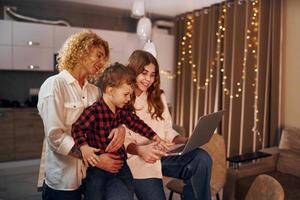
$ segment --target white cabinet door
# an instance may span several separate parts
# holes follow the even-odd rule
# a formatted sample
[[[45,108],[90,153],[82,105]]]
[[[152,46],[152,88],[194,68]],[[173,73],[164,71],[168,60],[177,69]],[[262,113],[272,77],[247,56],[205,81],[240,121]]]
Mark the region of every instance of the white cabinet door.
[[[0,45],[0,69],[12,69],[12,46],[4,45]]]
[[[64,27],[60,26],[55,26],[54,29],[54,52],[56,52],[57,53],[64,43],[69,36],[80,31],[85,30],[82,28]]]
[[[12,23],[10,21],[0,20],[0,45],[12,45]]]
[[[15,22],[13,22],[13,43],[14,45],[18,45],[32,47],[40,47],[53,48],[53,26],[49,25],[45,25],[29,23]]]
[[[36,48],[32,47],[32,48],[25,47],[21,47],[21,46],[17,47],[15,46],[13,50],[13,70],[23,70],[44,71],[53,71],[54,69],[54,60],[53,49],[45,48]]]
[[[44,25],[38,24],[17,22],[13,22],[13,28],[12,26],[13,34],[13,57],[12,70],[24,70],[47,71],[53,71],[54,67],[53,45],[53,26],[49,25]]]
[[[6,69],[10,70],[12,67],[12,28],[12,24],[10,21],[0,20],[0,69]]]

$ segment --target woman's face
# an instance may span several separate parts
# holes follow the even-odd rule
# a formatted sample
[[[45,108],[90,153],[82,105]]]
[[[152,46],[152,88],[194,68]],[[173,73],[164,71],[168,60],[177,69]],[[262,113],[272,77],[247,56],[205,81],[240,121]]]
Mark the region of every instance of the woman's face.
[[[150,63],[150,64],[145,66],[143,72],[138,75],[136,79],[138,91],[139,90],[143,92],[146,92],[150,86],[154,83],[156,74],[157,73],[154,64]]]
[[[83,64],[85,68],[88,75],[93,75],[95,74],[105,65],[106,61],[106,56],[104,48],[101,46],[99,47],[94,47],[92,48],[90,53],[86,59],[85,59]]]

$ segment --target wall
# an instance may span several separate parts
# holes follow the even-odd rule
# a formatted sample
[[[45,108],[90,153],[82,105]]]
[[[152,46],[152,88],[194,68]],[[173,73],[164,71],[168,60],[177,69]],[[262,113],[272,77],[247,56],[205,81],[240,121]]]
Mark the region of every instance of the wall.
[[[12,6],[17,8],[17,12],[24,15],[40,19],[55,20],[63,19],[69,22],[72,26],[98,29],[119,31],[133,33],[136,31],[137,19],[130,18],[130,11],[126,10],[114,9],[75,3],[70,2],[54,1],[26,0],[27,1],[13,0],[0,0],[0,19],[7,19],[8,15],[4,14],[4,6]],[[39,87],[43,81],[54,73],[38,72],[30,73],[32,72],[12,71],[0,71],[0,99],[16,100],[23,102],[28,96],[29,87]],[[166,71],[174,68],[174,61],[170,60],[170,55],[174,53],[173,46],[164,48],[164,41],[160,41],[163,48],[163,50],[158,52],[158,60],[160,64]],[[169,80],[164,76],[162,76],[162,88],[166,91],[168,100],[172,106],[173,104],[173,80]],[[152,23],[156,20],[173,20],[169,17],[151,15]],[[122,47],[127,49],[127,55],[130,50],[135,50],[130,46],[137,46],[134,44]],[[127,59],[117,60],[120,62],[126,63]],[[134,38],[128,38],[128,41],[134,40]]]
[[[282,72],[282,103],[281,107],[282,125],[284,127],[288,126],[292,126],[300,128],[300,64],[300,4],[300,0],[283,0],[284,4],[283,31],[283,43]]]

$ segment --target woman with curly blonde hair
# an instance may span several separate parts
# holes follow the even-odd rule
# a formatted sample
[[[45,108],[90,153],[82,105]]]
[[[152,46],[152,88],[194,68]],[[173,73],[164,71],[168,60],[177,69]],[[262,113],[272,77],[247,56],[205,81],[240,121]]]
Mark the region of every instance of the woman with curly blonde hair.
[[[96,34],[90,31],[84,31],[73,34],[69,37],[63,45],[59,52],[58,59],[58,65],[59,73],[48,78],[42,85],[39,92],[38,109],[44,125],[46,149],[45,154],[45,176],[42,196],[44,200],[48,200],[52,199],[59,200],[81,200],[82,191],[82,184],[85,177],[85,167],[83,164],[81,153],[76,146],[71,135],[71,127],[86,107],[90,106],[93,103],[99,98],[99,91],[97,87],[88,82],[88,79],[97,75],[108,61],[110,53],[108,43]],[[113,138],[106,150],[107,154],[96,155],[98,150],[94,148],[90,158],[83,157],[84,161],[97,166],[108,171],[113,170],[122,166],[122,162],[120,158],[111,153],[120,148],[123,144],[125,132],[124,128],[121,127],[111,130],[109,138]],[[114,194],[114,192],[106,191],[106,192]]]

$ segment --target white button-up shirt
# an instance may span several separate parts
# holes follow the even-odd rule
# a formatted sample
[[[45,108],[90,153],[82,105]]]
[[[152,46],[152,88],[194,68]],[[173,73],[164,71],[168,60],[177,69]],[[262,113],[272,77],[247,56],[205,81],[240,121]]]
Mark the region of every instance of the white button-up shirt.
[[[47,185],[53,189],[60,190],[73,190],[78,189],[81,184],[81,180],[85,177],[85,169],[81,160],[68,155],[74,144],[74,141],[71,135],[71,129],[72,125],[77,119],[86,107],[87,107],[96,101],[99,96],[99,91],[97,87],[91,84],[86,81],[83,87],[81,88],[78,82],[68,71],[64,70],[58,74],[48,78],[41,87],[39,93],[38,105],[37,106],[44,125],[46,149],[45,160],[45,181]]]

